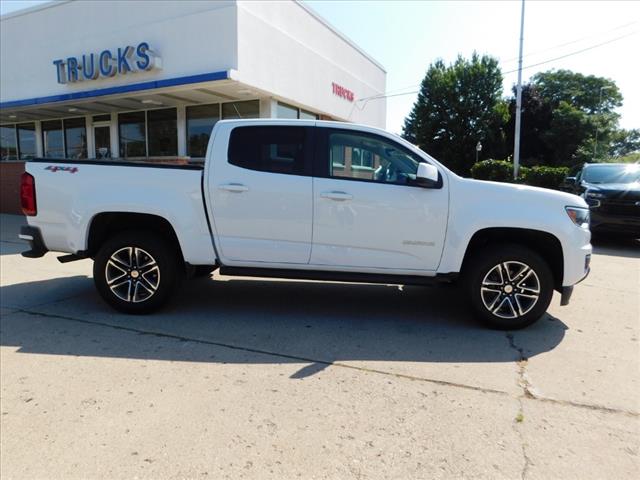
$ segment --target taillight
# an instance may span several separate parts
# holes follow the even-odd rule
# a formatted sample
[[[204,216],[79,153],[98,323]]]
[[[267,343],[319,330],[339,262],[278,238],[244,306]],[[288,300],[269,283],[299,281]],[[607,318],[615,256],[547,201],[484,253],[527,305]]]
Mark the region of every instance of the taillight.
[[[24,172],[21,177],[21,182],[20,193],[22,212],[27,216],[35,216],[37,213],[35,185],[35,179],[31,174]]]

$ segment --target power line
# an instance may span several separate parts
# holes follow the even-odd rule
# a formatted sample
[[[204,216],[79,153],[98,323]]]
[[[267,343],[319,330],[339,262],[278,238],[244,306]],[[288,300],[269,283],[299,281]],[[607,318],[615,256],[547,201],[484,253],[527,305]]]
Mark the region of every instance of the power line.
[[[557,57],[548,60],[525,66],[523,69],[531,68],[556,61],[562,59],[585,52],[620,40],[629,37],[638,33],[640,33],[640,29],[636,31],[632,32],[598,44],[594,45]],[[502,74],[516,73],[517,69],[505,72]]]
[[[523,70],[531,68],[549,63],[585,52],[626,38],[640,33],[640,30],[632,32],[609,40],[564,55],[533,64],[522,67]],[[420,90],[412,90],[412,91],[400,93],[393,93],[379,94],[359,99],[355,103],[365,101],[362,107],[358,107],[359,110],[363,110],[366,105],[369,101],[384,98],[389,98],[419,93]],[[420,86],[420,84],[416,84],[402,88],[390,91],[391,92],[396,92],[405,88],[410,88]],[[517,68],[506,72],[502,72],[504,75],[517,72]]]
[[[624,24],[605,31],[602,31],[596,34],[586,36],[560,44],[541,50],[536,51],[525,54],[523,57],[524,58],[553,50],[584,41],[585,40],[597,37],[637,24],[639,20],[635,20],[635,21]],[[504,63],[509,63],[519,59],[516,57],[512,57],[501,62]]]

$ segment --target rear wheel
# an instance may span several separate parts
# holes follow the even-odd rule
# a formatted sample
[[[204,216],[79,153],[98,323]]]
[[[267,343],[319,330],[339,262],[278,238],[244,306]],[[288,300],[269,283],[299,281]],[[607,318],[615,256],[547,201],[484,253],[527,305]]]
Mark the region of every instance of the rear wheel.
[[[156,310],[168,300],[176,280],[177,253],[164,238],[142,231],[127,231],[118,234],[106,241],[100,249],[95,259],[93,271],[96,288],[104,300],[116,309],[127,313],[142,314]]]
[[[466,269],[466,286],[471,299],[471,304],[477,315],[491,327],[508,330],[524,328],[538,320],[546,311],[553,295],[554,279],[551,270],[545,260],[532,250],[516,245],[498,245],[478,253]]]

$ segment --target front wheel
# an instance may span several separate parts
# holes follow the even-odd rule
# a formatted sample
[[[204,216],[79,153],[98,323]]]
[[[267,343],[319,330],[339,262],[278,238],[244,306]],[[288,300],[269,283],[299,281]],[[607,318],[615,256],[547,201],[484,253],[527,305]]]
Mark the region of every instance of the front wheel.
[[[488,249],[476,255],[466,270],[466,287],[471,299],[471,305],[479,317],[492,327],[505,330],[513,330],[523,328],[537,321],[546,311],[552,298],[554,286],[553,275],[546,261],[539,255],[530,249],[516,245],[500,245]]]
[[[177,254],[163,238],[143,231],[124,231],[107,240],[100,249],[94,261],[93,275],[96,288],[104,300],[114,308],[126,313],[141,314],[156,310],[167,301],[173,289],[176,278]]]

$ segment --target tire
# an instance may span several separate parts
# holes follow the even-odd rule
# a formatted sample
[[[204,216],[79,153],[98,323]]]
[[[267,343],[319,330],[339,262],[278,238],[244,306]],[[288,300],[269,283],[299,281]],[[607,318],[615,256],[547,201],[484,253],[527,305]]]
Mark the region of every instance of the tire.
[[[143,314],[153,312],[165,304],[170,297],[177,279],[177,268],[178,252],[171,244],[159,235],[145,231],[127,231],[116,234],[103,244],[95,258],[93,269],[94,282],[99,293],[105,302],[121,312],[133,314]]]
[[[554,277],[548,264],[541,256],[528,248],[513,244],[504,244],[490,247],[476,254],[465,269],[464,280],[465,287],[470,297],[471,305],[478,317],[490,327],[503,330],[514,330],[523,328],[534,323],[544,315],[552,299],[554,287]]]

